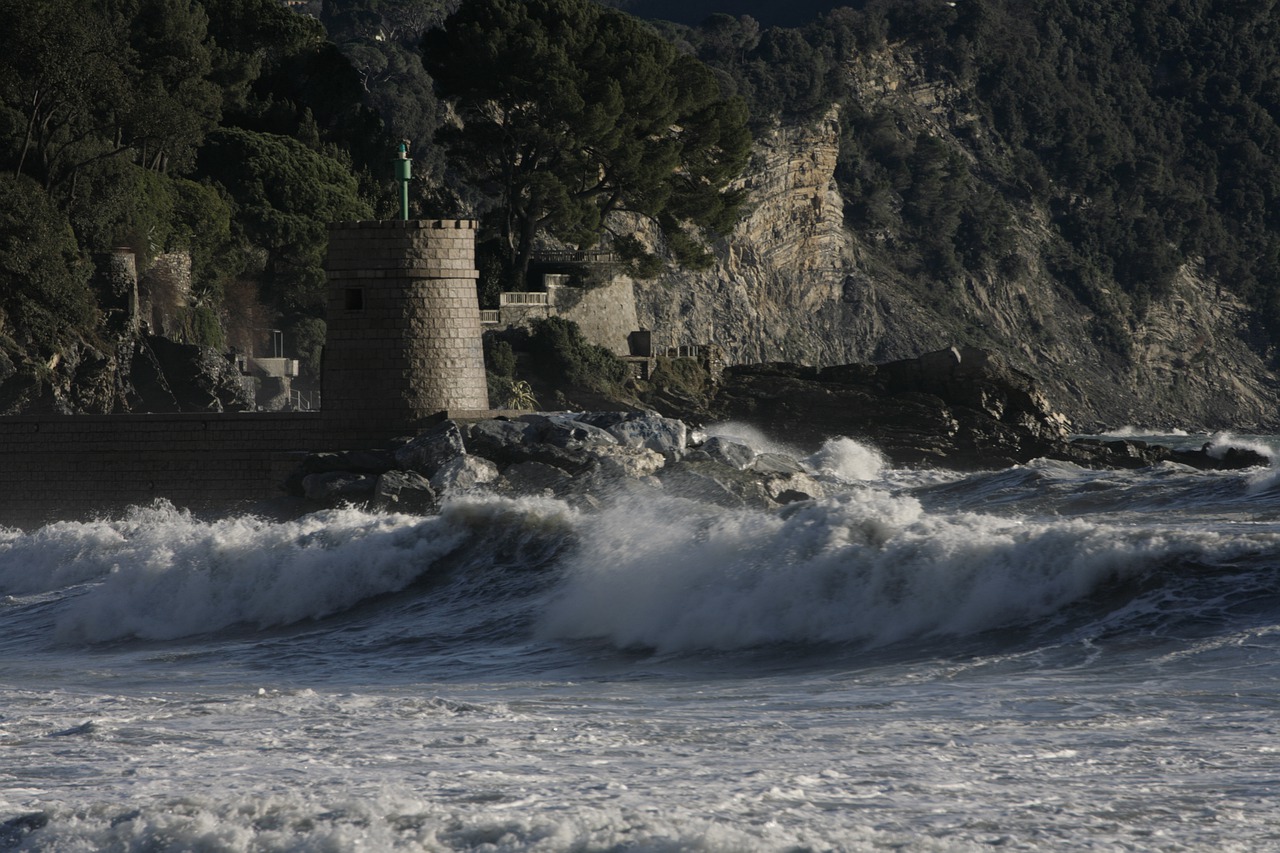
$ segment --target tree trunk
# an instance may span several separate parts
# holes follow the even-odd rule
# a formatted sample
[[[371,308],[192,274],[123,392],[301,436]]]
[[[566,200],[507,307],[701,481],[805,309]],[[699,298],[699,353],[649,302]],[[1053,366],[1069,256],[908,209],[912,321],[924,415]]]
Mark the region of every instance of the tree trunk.
[[[528,289],[528,274],[533,252],[533,243],[537,228],[532,216],[525,215],[518,220],[519,232],[514,261],[511,272],[512,282],[517,290],[524,291]]]

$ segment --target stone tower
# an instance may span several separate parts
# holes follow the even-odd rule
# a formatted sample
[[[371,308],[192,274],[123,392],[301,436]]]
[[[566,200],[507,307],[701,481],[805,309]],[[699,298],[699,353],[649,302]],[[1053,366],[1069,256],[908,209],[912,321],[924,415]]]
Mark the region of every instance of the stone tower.
[[[323,366],[322,409],[326,432],[336,440],[375,440],[411,433],[443,411],[454,417],[488,410],[474,250],[476,223],[472,220],[411,220],[336,223],[330,226],[326,267],[329,284],[328,327]]]

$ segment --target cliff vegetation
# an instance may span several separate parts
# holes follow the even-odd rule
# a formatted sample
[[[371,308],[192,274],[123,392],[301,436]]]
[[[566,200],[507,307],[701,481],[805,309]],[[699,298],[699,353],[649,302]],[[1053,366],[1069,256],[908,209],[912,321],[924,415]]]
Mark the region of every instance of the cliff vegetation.
[[[823,10],[801,27],[766,26],[750,16],[714,15],[692,26],[609,13],[617,55],[646,44],[648,61],[691,83],[691,115],[663,126],[686,129],[720,109],[683,164],[669,170],[717,189],[697,196],[657,182],[644,145],[616,146],[592,163],[624,116],[650,139],[654,86],[614,84],[565,64],[565,83],[522,95],[518,106],[533,118],[554,116],[574,142],[505,194],[463,157],[458,134],[476,127],[498,95],[473,90],[448,48],[449,16],[473,14],[481,0],[324,0],[287,8],[276,0],[0,0],[0,295],[0,378],[8,410],[42,400],[64,410],[116,410],[121,327],[102,273],[104,252],[128,246],[143,272],[165,253],[188,253],[194,275],[172,333],[192,343],[253,350],[268,329],[284,329],[289,352],[315,368],[323,338],[324,224],[335,219],[396,215],[391,155],[400,140],[412,142],[414,215],[476,215],[491,239],[521,245],[508,224],[513,204],[542,193],[545,246],[609,244],[646,263],[636,289],[643,320],[661,344],[718,343],[733,362],[786,360],[821,365],[906,358],[954,345],[991,349],[1043,382],[1050,398],[1081,425],[1274,426],[1280,315],[1280,14],[1277,3],[1227,4],[1202,0],[865,0]],[[575,26],[599,26],[601,14],[579,0],[540,0],[538,5],[563,12],[550,46],[572,44]],[[505,30],[494,27],[468,57],[477,80]],[[95,393],[72,393],[73,365],[100,364]],[[622,184],[588,183],[586,176],[625,174],[646,178],[627,204]],[[531,163],[533,136],[506,163]],[[606,4],[661,16],[657,4]],[[525,4],[484,0],[507,15]],[[493,265],[489,277],[510,275],[511,262]]]

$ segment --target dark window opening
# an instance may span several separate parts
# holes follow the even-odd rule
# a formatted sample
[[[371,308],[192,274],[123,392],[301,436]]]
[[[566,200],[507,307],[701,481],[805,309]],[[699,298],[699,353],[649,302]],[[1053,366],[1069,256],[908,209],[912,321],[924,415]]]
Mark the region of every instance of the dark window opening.
[[[351,311],[357,311],[364,309],[364,290],[361,288],[347,288],[345,292],[345,309]]]

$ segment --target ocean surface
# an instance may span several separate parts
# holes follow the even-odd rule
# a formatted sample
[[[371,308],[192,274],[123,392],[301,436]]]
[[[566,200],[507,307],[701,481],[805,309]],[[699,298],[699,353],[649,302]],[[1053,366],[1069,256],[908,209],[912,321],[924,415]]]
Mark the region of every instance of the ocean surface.
[[[158,503],[113,519],[0,530],[0,851],[862,851],[1074,850],[1257,851],[1280,849],[1280,468],[1206,473],[1171,465],[1130,472],[1090,471],[1052,461],[971,475],[893,470],[862,445],[838,438],[805,460],[839,494],[772,512],[729,510],[656,495],[603,496],[600,510],[583,512],[555,500],[460,496],[431,518],[340,509],[285,520],[247,515],[203,519]],[[1164,442],[1277,447],[1274,438],[1171,435]]]

